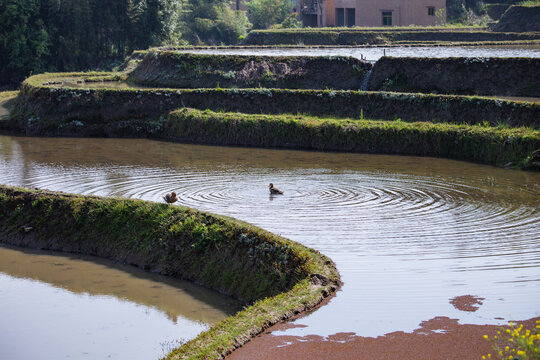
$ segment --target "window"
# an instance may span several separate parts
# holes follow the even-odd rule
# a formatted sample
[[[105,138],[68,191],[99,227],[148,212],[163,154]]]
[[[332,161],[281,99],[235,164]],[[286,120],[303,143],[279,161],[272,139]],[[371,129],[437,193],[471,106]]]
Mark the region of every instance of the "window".
[[[335,8],[335,22],[336,26],[345,26],[344,8]]]
[[[346,20],[346,25],[350,27],[355,26],[355,8],[347,8],[346,10],[345,8]]]
[[[428,7],[428,15],[431,16],[435,16],[435,7]]]
[[[392,24],[392,11],[383,11],[382,14],[382,25],[385,26],[391,26]]]

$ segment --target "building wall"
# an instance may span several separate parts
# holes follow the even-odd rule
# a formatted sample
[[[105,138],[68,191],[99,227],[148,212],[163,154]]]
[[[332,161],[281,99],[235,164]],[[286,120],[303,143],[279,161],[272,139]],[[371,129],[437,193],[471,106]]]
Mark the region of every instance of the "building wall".
[[[413,25],[426,26],[439,25],[441,20],[436,14],[440,9],[444,9],[442,20],[446,23],[446,0],[332,0],[334,3],[334,8],[342,9],[355,9],[355,25],[359,26],[378,27],[383,26],[383,11],[392,13],[392,26],[404,26]],[[338,22],[337,18],[332,19],[328,14],[337,14],[335,10],[330,8],[330,2],[326,0],[326,22],[325,26],[337,26]],[[428,7],[432,7],[435,15],[428,15]],[[345,23],[345,25],[354,25]]]

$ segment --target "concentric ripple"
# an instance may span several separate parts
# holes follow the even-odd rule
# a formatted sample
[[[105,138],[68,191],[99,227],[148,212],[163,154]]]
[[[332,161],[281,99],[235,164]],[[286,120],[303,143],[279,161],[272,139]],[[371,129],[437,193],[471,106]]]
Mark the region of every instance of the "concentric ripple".
[[[345,284],[342,291],[329,304],[300,322],[308,326],[289,330],[293,335],[318,334],[324,336],[340,332],[353,332],[360,335],[373,336],[399,330],[412,330],[422,321],[438,316],[448,316],[469,323],[498,323],[500,318],[531,318],[540,312],[540,187],[540,175],[442,159],[286,151],[196,146],[138,140],[82,139],[35,139],[0,137],[0,182],[85,194],[134,198],[159,201],[166,192],[176,191],[182,205],[239,218],[317,249],[330,256],[337,264]],[[487,298],[476,313],[462,314],[448,303],[449,299],[467,293]],[[268,186],[271,182],[284,191],[285,195],[269,195]]]

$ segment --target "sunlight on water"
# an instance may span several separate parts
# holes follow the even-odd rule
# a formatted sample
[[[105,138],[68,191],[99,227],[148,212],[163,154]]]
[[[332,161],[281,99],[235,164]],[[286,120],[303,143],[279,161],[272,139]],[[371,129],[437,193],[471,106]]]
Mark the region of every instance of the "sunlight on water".
[[[345,285],[331,303],[298,322],[309,327],[287,330],[290,335],[318,334],[324,336],[340,332],[352,332],[365,336],[374,336],[397,330],[411,331],[422,321],[438,316],[449,316],[465,323],[494,324],[510,317],[524,319],[538,315],[540,292],[540,174],[506,170],[463,162],[429,158],[195,146],[142,140],[96,139],[48,139],[0,137],[0,182],[85,194],[126,197],[160,201],[163,194],[175,190],[180,196],[180,204],[242,219],[321,251],[336,262]],[[476,313],[459,312],[449,302],[449,298],[469,294],[487,298]],[[268,196],[268,185],[271,181],[286,193],[282,196]]]
[[[222,54],[270,56],[348,56],[371,61],[375,61],[379,59],[384,55],[394,57],[429,57],[433,58],[456,57],[531,57],[535,58],[540,57],[540,46],[536,45],[528,46],[525,45],[521,46],[506,46],[466,47],[462,46],[416,47],[401,46],[397,47],[372,47],[320,48],[285,48],[225,49],[207,49],[185,50],[181,52],[208,54]]]

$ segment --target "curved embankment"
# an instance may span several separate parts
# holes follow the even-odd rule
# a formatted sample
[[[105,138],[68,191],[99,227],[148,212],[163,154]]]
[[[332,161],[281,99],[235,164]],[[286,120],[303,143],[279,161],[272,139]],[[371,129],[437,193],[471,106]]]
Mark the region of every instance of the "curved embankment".
[[[331,260],[316,251],[239,221],[182,207],[136,200],[73,195],[46,191],[0,186],[0,242],[21,246],[99,256],[134,265],[167,275],[185,278],[242,300],[254,303],[235,315],[224,320],[169,354],[167,359],[180,359],[195,358],[216,359],[222,358],[270,325],[316,306],[325,297],[333,293],[340,284],[339,275]]]
[[[539,170],[532,155],[535,150],[540,148],[540,131],[522,128],[513,129],[463,125],[422,123],[409,123],[398,121],[362,121],[347,119],[325,119],[295,115],[259,115],[232,113],[220,113],[190,109],[181,109],[170,113],[168,122],[164,126],[164,135],[169,140],[207,144],[253,146],[353,152],[395,154],[440,157],[472,161],[501,166],[511,163],[517,166]]]
[[[458,28],[431,28],[420,30],[406,27],[391,30],[387,29],[343,28],[333,28],[321,29],[317,28],[254,30],[249,33],[242,43],[246,45],[269,45],[288,44],[319,45],[361,45],[427,43],[433,43],[486,42],[529,41],[540,39],[540,33],[530,33],[508,32],[491,32],[481,28],[476,30],[468,29],[462,30]]]
[[[22,132],[28,135],[137,136],[146,133],[149,137],[160,131],[160,124],[170,111],[183,107],[251,113],[282,114],[306,114],[316,116],[348,117],[358,119],[364,118],[390,120],[438,122],[499,125],[514,127],[524,126],[538,128],[540,124],[540,104],[474,97],[443,95],[331,90],[243,89],[108,89],[105,82],[102,88],[96,88],[60,87],[64,78],[92,81],[115,78],[113,73],[72,73],[68,74],[46,74],[30,77],[24,83],[12,111],[11,118],[3,124],[3,128]]]
[[[540,58],[417,58],[409,57],[405,58],[383,57],[375,63],[370,79],[368,89],[374,91],[423,92],[427,93],[434,92],[446,94],[463,94],[496,95],[540,97]]]
[[[359,89],[366,74],[372,67],[371,63],[350,57],[286,56],[212,55],[182,53],[171,51],[153,51],[148,53],[129,76],[129,80],[142,85],[157,87],[192,88],[238,87],[242,88],[257,87],[299,89]]]

